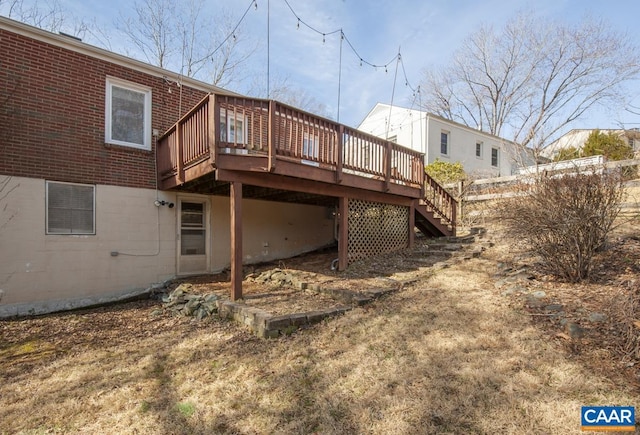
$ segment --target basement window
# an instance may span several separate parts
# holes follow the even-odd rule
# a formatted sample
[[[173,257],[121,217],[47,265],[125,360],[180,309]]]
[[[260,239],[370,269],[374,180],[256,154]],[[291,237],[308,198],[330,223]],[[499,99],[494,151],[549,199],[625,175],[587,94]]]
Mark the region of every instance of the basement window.
[[[55,182],[46,181],[46,234],[83,235],[95,235],[95,185],[89,185]]]
[[[151,150],[151,89],[137,84],[114,78],[108,77],[106,81],[106,95],[105,138],[106,143],[125,146],[147,150]]]

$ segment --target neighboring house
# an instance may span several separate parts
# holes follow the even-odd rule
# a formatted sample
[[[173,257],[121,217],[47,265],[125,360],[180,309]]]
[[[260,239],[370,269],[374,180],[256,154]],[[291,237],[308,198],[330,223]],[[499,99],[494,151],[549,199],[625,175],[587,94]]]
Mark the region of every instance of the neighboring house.
[[[541,152],[543,156],[552,160],[562,149],[573,148],[581,150],[584,146],[591,133],[598,129],[573,129],[552,143]],[[635,128],[633,129],[622,129],[598,130],[602,133],[613,133],[619,135],[633,150],[636,153],[640,152],[640,129]]]
[[[424,111],[378,103],[367,115],[358,127],[359,130],[390,140],[425,154],[425,164],[433,163],[436,159],[453,163],[460,162],[463,166],[466,173],[476,178],[485,178],[512,175],[517,167],[531,165],[531,158],[522,153],[516,144],[504,139]]]
[[[273,101],[244,98],[224,90],[69,38],[0,17],[0,317],[42,313],[111,301],[140,294],[153,285],[180,275],[210,273],[231,267],[232,299],[241,298],[242,264],[285,258],[338,242],[339,269],[364,256],[412,246],[414,225],[433,235],[455,234],[455,201],[440,192],[436,207],[422,201],[425,173],[415,163],[422,160],[422,154]],[[361,165],[361,148],[378,149],[383,157],[376,168]]]

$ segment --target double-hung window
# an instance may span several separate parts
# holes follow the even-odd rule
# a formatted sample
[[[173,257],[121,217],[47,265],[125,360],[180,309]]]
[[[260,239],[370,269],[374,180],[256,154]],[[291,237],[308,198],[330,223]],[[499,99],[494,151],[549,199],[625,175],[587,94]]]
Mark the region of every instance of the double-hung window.
[[[89,185],[55,182],[46,181],[46,234],[95,235],[95,185]]]
[[[441,144],[440,142],[441,148],[441,154],[444,155],[449,155],[449,139],[450,133],[446,131],[441,131]]]
[[[497,148],[492,148],[491,151],[491,165],[494,167],[498,167],[499,165],[499,149]]]
[[[243,114],[224,109],[220,109],[220,141],[237,144],[247,144],[247,126],[248,124],[247,117]]]
[[[106,83],[105,143],[114,144],[147,150],[151,150],[151,89],[147,87],[112,77],[108,77]]]
[[[477,158],[482,158],[483,144],[483,142],[477,140],[475,150],[475,154]]]

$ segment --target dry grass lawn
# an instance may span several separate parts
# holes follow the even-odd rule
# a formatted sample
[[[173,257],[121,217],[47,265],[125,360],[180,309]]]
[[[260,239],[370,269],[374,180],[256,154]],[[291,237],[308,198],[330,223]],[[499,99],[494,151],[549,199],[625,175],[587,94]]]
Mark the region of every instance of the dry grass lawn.
[[[212,319],[196,322],[183,318],[150,315],[158,303],[147,301],[29,319],[0,322],[0,433],[93,433],[188,434],[234,433],[243,434],[341,434],[350,433],[399,434],[429,433],[552,434],[580,433],[580,405],[640,405],[637,385],[586,364],[562,342],[549,335],[523,307],[502,296],[494,284],[500,252],[494,247],[477,258],[425,275],[400,291],[340,317],[276,340],[261,340],[234,323]]]

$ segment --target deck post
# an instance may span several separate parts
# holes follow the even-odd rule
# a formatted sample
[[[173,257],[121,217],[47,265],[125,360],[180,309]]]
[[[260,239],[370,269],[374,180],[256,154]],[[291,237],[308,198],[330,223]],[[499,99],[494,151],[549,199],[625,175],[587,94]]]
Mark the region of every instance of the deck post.
[[[182,133],[183,127],[180,121],[176,125],[176,146],[177,172],[176,176],[179,184],[183,184],[185,182],[184,163],[184,157],[183,146],[184,146]]]
[[[338,270],[342,271],[346,269],[348,265],[348,236],[349,232],[348,225],[348,197],[339,197],[339,212],[338,223],[339,227],[338,234]]]
[[[220,124],[220,113],[215,94],[210,94],[208,104],[208,140],[210,159],[210,163],[213,168],[216,168],[218,132],[218,127]]]
[[[408,248],[411,249],[414,247],[415,239],[415,212],[416,204],[419,200],[413,200],[409,208],[409,227]]]
[[[336,160],[336,177],[335,179],[338,184],[342,182],[342,175],[344,159],[344,129],[345,129],[344,125],[340,124],[338,129],[337,146],[336,153],[337,151]]]
[[[268,119],[268,171],[272,173],[275,169],[276,161],[276,103],[274,100],[269,100]]]
[[[242,183],[238,182],[230,182],[230,214],[231,248],[231,289],[230,300],[235,301],[242,298],[242,282],[243,278],[242,265],[242,260],[243,256],[242,249]]]
[[[392,142],[387,140],[386,143],[384,155],[384,170],[385,174],[384,179],[384,188],[385,192],[389,191],[390,187],[391,173],[392,147]]]

